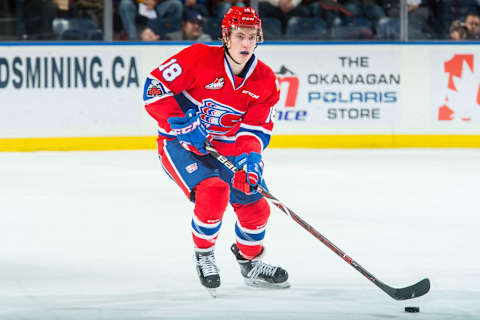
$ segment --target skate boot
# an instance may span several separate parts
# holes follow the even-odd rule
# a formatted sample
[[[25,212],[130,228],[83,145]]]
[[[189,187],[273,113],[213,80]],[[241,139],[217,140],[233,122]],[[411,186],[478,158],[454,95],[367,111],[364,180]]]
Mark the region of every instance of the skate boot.
[[[287,271],[281,268],[267,264],[261,261],[261,259],[264,253],[264,248],[262,251],[257,257],[252,260],[245,259],[241,254],[236,244],[232,244],[231,250],[235,256],[240,266],[241,273],[244,278],[247,285],[255,287],[274,288],[286,288],[291,287],[287,281],[288,277]]]
[[[220,286],[220,278],[214,255],[214,249],[213,248],[209,249],[195,249],[195,254],[194,256],[196,264],[196,268],[201,284],[206,287],[210,294],[214,297],[216,297],[216,290],[214,290]]]

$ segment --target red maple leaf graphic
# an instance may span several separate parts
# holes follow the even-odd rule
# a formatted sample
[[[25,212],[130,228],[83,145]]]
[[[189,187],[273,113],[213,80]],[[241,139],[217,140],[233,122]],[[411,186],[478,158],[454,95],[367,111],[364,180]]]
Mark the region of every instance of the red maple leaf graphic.
[[[463,62],[465,61],[469,67],[473,74],[474,69],[473,64],[473,54],[456,54],[453,58],[448,61],[444,63],[444,68],[445,72],[449,74],[448,88],[455,91],[457,90],[454,83],[453,77],[461,78],[462,76]]]
[[[452,116],[454,113],[448,106],[444,104],[439,109],[438,120],[453,120],[453,118]]]

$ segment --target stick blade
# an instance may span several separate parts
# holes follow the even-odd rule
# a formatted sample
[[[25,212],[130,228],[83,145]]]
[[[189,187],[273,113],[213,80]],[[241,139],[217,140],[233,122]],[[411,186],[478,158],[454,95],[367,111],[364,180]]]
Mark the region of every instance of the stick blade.
[[[382,283],[377,283],[378,286],[391,297],[396,300],[406,300],[416,298],[422,296],[427,293],[430,289],[430,282],[428,278],[426,278],[413,285],[403,288],[393,288],[386,285]]]

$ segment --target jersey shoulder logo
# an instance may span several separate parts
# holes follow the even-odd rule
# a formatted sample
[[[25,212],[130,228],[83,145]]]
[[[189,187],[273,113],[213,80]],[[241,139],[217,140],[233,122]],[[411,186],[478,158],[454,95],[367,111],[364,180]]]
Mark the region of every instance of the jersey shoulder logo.
[[[202,122],[206,127],[210,133],[217,134],[223,134],[227,132],[237,124],[241,119],[244,113],[236,110],[229,106],[220,103],[212,99],[205,99],[200,107],[200,118]]]
[[[224,79],[223,77],[219,78],[217,77],[213,82],[207,85],[205,85],[205,88],[211,90],[221,89],[224,85]]]
[[[148,104],[149,103],[159,99],[164,98],[161,96],[166,96],[169,92],[163,85],[160,81],[151,78],[147,78],[145,82],[143,93],[143,98],[144,102]]]
[[[147,79],[146,88],[146,96],[149,97],[153,97],[160,96],[165,94],[165,90],[161,83],[157,80],[153,79]]]

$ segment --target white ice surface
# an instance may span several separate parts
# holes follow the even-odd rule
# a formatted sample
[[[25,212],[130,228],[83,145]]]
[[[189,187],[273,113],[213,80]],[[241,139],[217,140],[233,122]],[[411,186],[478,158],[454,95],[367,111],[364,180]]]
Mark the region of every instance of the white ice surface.
[[[289,271],[291,288],[284,290],[255,289],[244,285],[229,246],[234,240],[234,213],[228,208],[215,253],[221,270],[222,286],[217,290],[218,299],[212,299],[200,284],[193,266],[190,224],[192,205],[162,171],[154,151],[0,153],[0,319],[4,320],[199,319],[417,319],[480,319],[480,268],[479,247],[480,150],[286,150],[272,149],[265,152],[265,175],[272,193],[379,279],[394,287],[404,287],[429,276],[432,284],[430,294],[414,300],[399,302],[389,297],[278,209],[273,208],[265,243],[267,250],[265,262],[281,265]],[[403,311],[405,306],[420,306],[421,313],[409,314]]]

